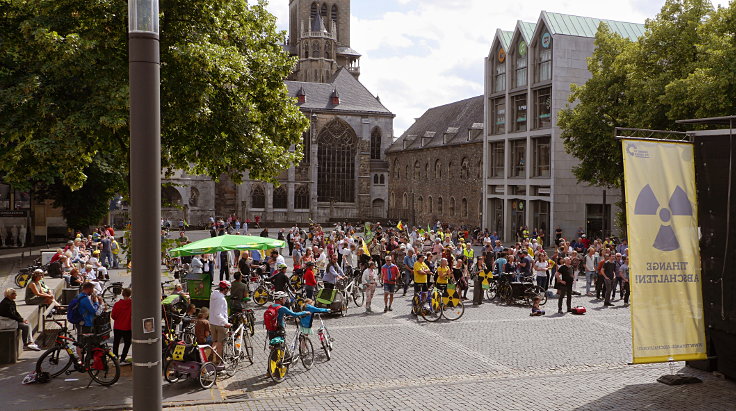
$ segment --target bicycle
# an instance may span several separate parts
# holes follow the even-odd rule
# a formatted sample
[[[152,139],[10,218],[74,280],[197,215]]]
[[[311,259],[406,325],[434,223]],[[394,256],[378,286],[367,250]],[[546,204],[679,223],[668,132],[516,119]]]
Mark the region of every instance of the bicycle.
[[[16,286],[20,288],[25,288],[28,282],[31,278],[32,273],[37,269],[42,269],[45,273],[47,266],[41,265],[41,259],[37,258],[32,264],[25,268],[21,268],[15,276],[14,281]]]
[[[73,372],[88,373],[92,380],[103,386],[109,386],[115,384],[120,376],[120,366],[118,360],[104,342],[105,337],[95,334],[82,334],[87,342],[81,343],[76,341],[69,333],[67,327],[57,320],[53,321],[60,327],[60,331],[56,338],[54,346],[41,355],[36,364],[36,373],[47,372],[53,378],[65,373],[69,375]],[[82,358],[77,357],[76,347],[82,348]],[[73,370],[68,369],[73,365]]]
[[[329,331],[324,323],[320,314],[318,312],[313,314],[320,322],[320,326],[317,332],[322,348],[328,361],[331,359],[331,351],[333,350],[332,343],[334,342],[334,338],[331,337]]]
[[[423,318],[429,322],[435,322],[444,316],[448,321],[453,321],[457,320],[463,316],[465,309],[463,302],[456,290],[455,284],[449,283],[444,289],[437,286],[433,287],[429,294],[428,306],[423,308],[420,312]]]
[[[546,304],[547,298],[545,290],[540,287],[535,285],[529,276],[522,278],[522,281],[511,281],[511,274],[504,274],[498,286],[498,296],[500,300],[508,305],[515,304],[521,302],[528,305],[532,304],[535,297],[541,298],[540,305]]]
[[[251,337],[245,327],[249,321],[245,312],[241,312],[232,315],[229,317],[232,327],[228,330],[226,339],[223,346],[224,357],[225,356],[233,355],[239,359],[247,359],[252,365],[254,361],[254,351]]]
[[[345,282],[344,286],[340,290],[348,303],[351,299],[357,307],[361,307],[364,302],[365,295],[364,293],[354,279],[349,280],[344,280]]]
[[[289,367],[294,363],[296,359],[294,354],[298,351],[298,358],[307,370],[311,369],[314,359],[314,351],[311,341],[302,334],[299,328],[299,320],[295,318],[296,328],[296,332],[291,345],[287,345],[284,336],[278,336],[270,340],[269,344],[271,349],[269,356],[267,373],[274,382],[279,383],[284,380],[288,372]]]

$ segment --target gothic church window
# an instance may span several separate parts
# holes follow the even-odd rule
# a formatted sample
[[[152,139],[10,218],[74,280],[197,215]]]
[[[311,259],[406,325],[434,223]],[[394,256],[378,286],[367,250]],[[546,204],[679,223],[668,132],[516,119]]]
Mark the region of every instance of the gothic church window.
[[[380,129],[377,127],[372,130],[371,135],[371,159],[380,160],[381,158],[381,150],[382,134]]]
[[[260,185],[256,185],[258,186],[253,187],[251,194],[251,204],[252,208],[261,209],[265,209],[265,193],[263,187]]]
[[[463,198],[461,201],[461,214],[463,218],[467,218],[468,216],[468,203],[466,198]]]
[[[449,212],[450,216],[455,216],[455,201],[454,197],[452,197],[450,198],[449,207]]]
[[[321,56],[320,44],[317,42],[316,42],[313,44],[313,48],[312,57],[316,58],[320,58]]]
[[[440,195],[437,200],[437,212],[439,216],[443,215],[443,199]]]
[[[282,186],[274,189],[273,194],[273,209],[286,209],[288,206],[287,193],[286,189]]]
[[[397,180],[401,179],[400,178],[400,168],[398,164],[398,160],[395,160],[393,164],[394,174],[394,178]]]
[[[415,161],[414,168],[414,178],[415,180],[419,180],[420,178],[421,170],[419,161]]]
[[[294,198],[294,209],[309,209],[310,207],[309,200],[310,196],[309,187],[308,185],[301,185],[296,188]]]
[[[353,129],[344,120],[336,119],[326,125],[319,135],[318,140],[318,201],[325,202],[333,201],[353,203],[355,199],[355,185],[356,157],[358,142],[358,138]]]
[[[461,179],[465,179],[469,178],[469,164],[467,158],[463,158],[461,164],[461,168],[460,177]]]
[[[435,163],[435,179],[438,180],[442,178],[441,162],[438,158]]]
[[[337,31],[338,21],[338,9],[337,5],[333,5],[331,11],[331,20],[334,26],[336,34],[337,34],[338,30]],[[332,27],[329,29],[332,30]]]

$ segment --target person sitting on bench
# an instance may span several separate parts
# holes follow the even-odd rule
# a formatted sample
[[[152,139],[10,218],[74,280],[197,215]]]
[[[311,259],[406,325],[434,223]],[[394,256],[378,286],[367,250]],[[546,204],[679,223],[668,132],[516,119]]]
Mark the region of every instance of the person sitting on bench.
[[[15,301],[14,301],[17,296],[16,290],[12,288],[8,288],[4,293],[4,299],[0,303],[0,320],[10,320],[7,322],[17,321],[17,329],[21,329],[25,349],[40,351],[40,349],[33,341],[31,334],[31,328],[27,320],[24,320],[17,310]]]

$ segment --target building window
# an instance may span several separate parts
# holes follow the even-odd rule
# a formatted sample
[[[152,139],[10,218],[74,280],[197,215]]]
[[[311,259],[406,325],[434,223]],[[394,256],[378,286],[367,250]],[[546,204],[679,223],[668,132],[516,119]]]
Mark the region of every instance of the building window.
[[[433,206],[434,208],[433,197],[429,195],[427,203],[428,209],[428,213],[433,213]]]
[[[265,193],[263,188],[261,185],[257,185],[252,188],[251,195],[251,200],[252,208],[261,209],[265,209]]]
[[[533,166],[533,177],[550,177],[550,137],[532,138]]]
[[[512,97],[512,110],[513,114],[512,131],[526,131],[527,119],[527,94],[520,94]]]
[[[380,176],[379,174],[379,184],[381,185],[385,185],[385,175],[381,174]]]
[[[318,200],[324,202],[330,201],[351,203],[355,201],[354,190],[355,186],[356,148],[358,144],[357,136],[351,127],[345,122],[339,119],[335,119],[324,127],[323,131],[319,134],[318,143]]]
[[[380,129],[377,127],[372,130],[371,136],[371,159],[380,160],[381,158],[381,150],[382,134]]]
[[[527,83],[527,62],[528,64],[527,56],[528,48],[527,43],[523,40],[518,42],[514,60],[514,87],[524,87]]]
[[[466,198],[463,198],[461,201],[461,215],[463,218],[467,218],[468,216],[468,202]]]
[[[303,156],[302,160],[298,166],[308,166],[310,162],[311,148],[311,132],[305,132],[302,137],[303,139]]]
[[[281,186],[274,189],[273,194],[273,209],[286,209],[288,202],[288,197],[286,189],[282,186]]]
[[[450,179],[451,181],[453,174],[453,163],[451,160],[448,164],[448,171],[447,176],[448,174],[448,179]]]
[[[296,188],[294,196],[294,209],[310,209],[310,193],[309,186],[305,185],[301,185]]]
[[[407,193],[403,193],[402,202],[402,209],[406,210],[408,206],[408,195]]]
[[[338,9],[337,5],[333,5],[331,11],[331,18],[335,31],[334,33],[336,37],[337,36],[338,30]],[[332,30],[332,27],[329,29]]]
[[[519,177],[523,178],[526,177],[525,167],[526,165],[526,139],[520,140],[511,140],[510,143],[511,164],[510,171],[510,177]]]
[[[463,158],[461,162],[461,166],[460,177],[462,179],[468,179],[469,177],[469,163],[467,159],[468,158]]]
[[[424,170],[425,174],[425,178],[428,180],[430,179],[429,164],[428,162],[426,163],[425,164]]]
[[[409,165],[406,165],[405,168],[405,179],[410,180],[411,178],[410,170]]]
[[[395,193],[393,192],[391,192],[390,197],[390,201],[389,199],[390,206],[392,209],[396,207],[395,197]]]
[[[320,45],[318,42],[314,42],[313,44],[312,55],[313,58],[320,58],[321,56],[321,52]],[[316,72],[315,75],[316,76],[317,76]]]
[[[394,177],[396,180],[400,180],[400,168],[398,164],[398,160],[395,160],[393,163]]]
[[[537,63],[536,72],[536,80],[539,82],[552,80],[552,38],[549,32],[545,30],[540,38],[536,48],[537,52],[536,63]]]
[[[441,163],[440,159],[436,160],[434,170],[435,168],[435,179],[438,180],[442,178]]]
[[[322,4],[320,11],[320,14],[323,20],[324,21],[322,22],[327,21],[328,11],[327,6],[326,4]]]
[[[437,198],[437,212],[439,216],[443,215],[443,199],[441,196]]]
[[[506,87],[506,53],[503,48],[499,47],[496,53],[496,57],[494,61],[494,71],[493,92],[500,92],[505,91]]]
[[[505,142],[495,142],[490,144],[490,177],[502,178],[504,174],[505,159],[504,154],[505,150],[504,149]]]
[[[505,101],[505,97],[501,97],[493,100],[492,105],[493,109],[492,114],[492,134],[502,134],[505,132],[506,118],[506,113],[505,115],[506,108]]]
[[[378,185],[379,183],[378,173],[377,175],[376,173],[373,177],[373,183],[374,185]]]
[[[551,127],[551,87],[535,90],[535,128],[539,129]]]
[[[417,160],[414,165],[414,178],[415,180],[419,180],[420,178],[421,170],[419,161]]]
[[[454,197],[451,197],[449,203],[449,215],[451,216],[455,216],[455,201]]]
[[[419,196],[417,202],[416,208],[417,212],[422,213],[424,210],[424,201],[422,196]]]

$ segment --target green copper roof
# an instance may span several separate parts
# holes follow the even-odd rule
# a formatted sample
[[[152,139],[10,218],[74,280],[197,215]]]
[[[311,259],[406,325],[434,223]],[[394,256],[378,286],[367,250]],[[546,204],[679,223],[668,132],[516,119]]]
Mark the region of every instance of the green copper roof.
[[[641,24],[624,22],[602,19],[562,14],[543,11],[542,18],[545,22],[552,35],[557,34],[584,37],[594,37],[601,22],[605,22],[611,30],[625,38],[635,41],[645,33],[645,26]]]
[[[502,46],[506,49],[508,49],[513,36],[513,31],[506,31],[498,29],[498,37],[500,41]]]
[[[523,37],[527,42],[527,43],[531,42],[531,39],[536,28],[536,23],[532,23],[520,21],[519,20],[518,25],[519,29]]]

